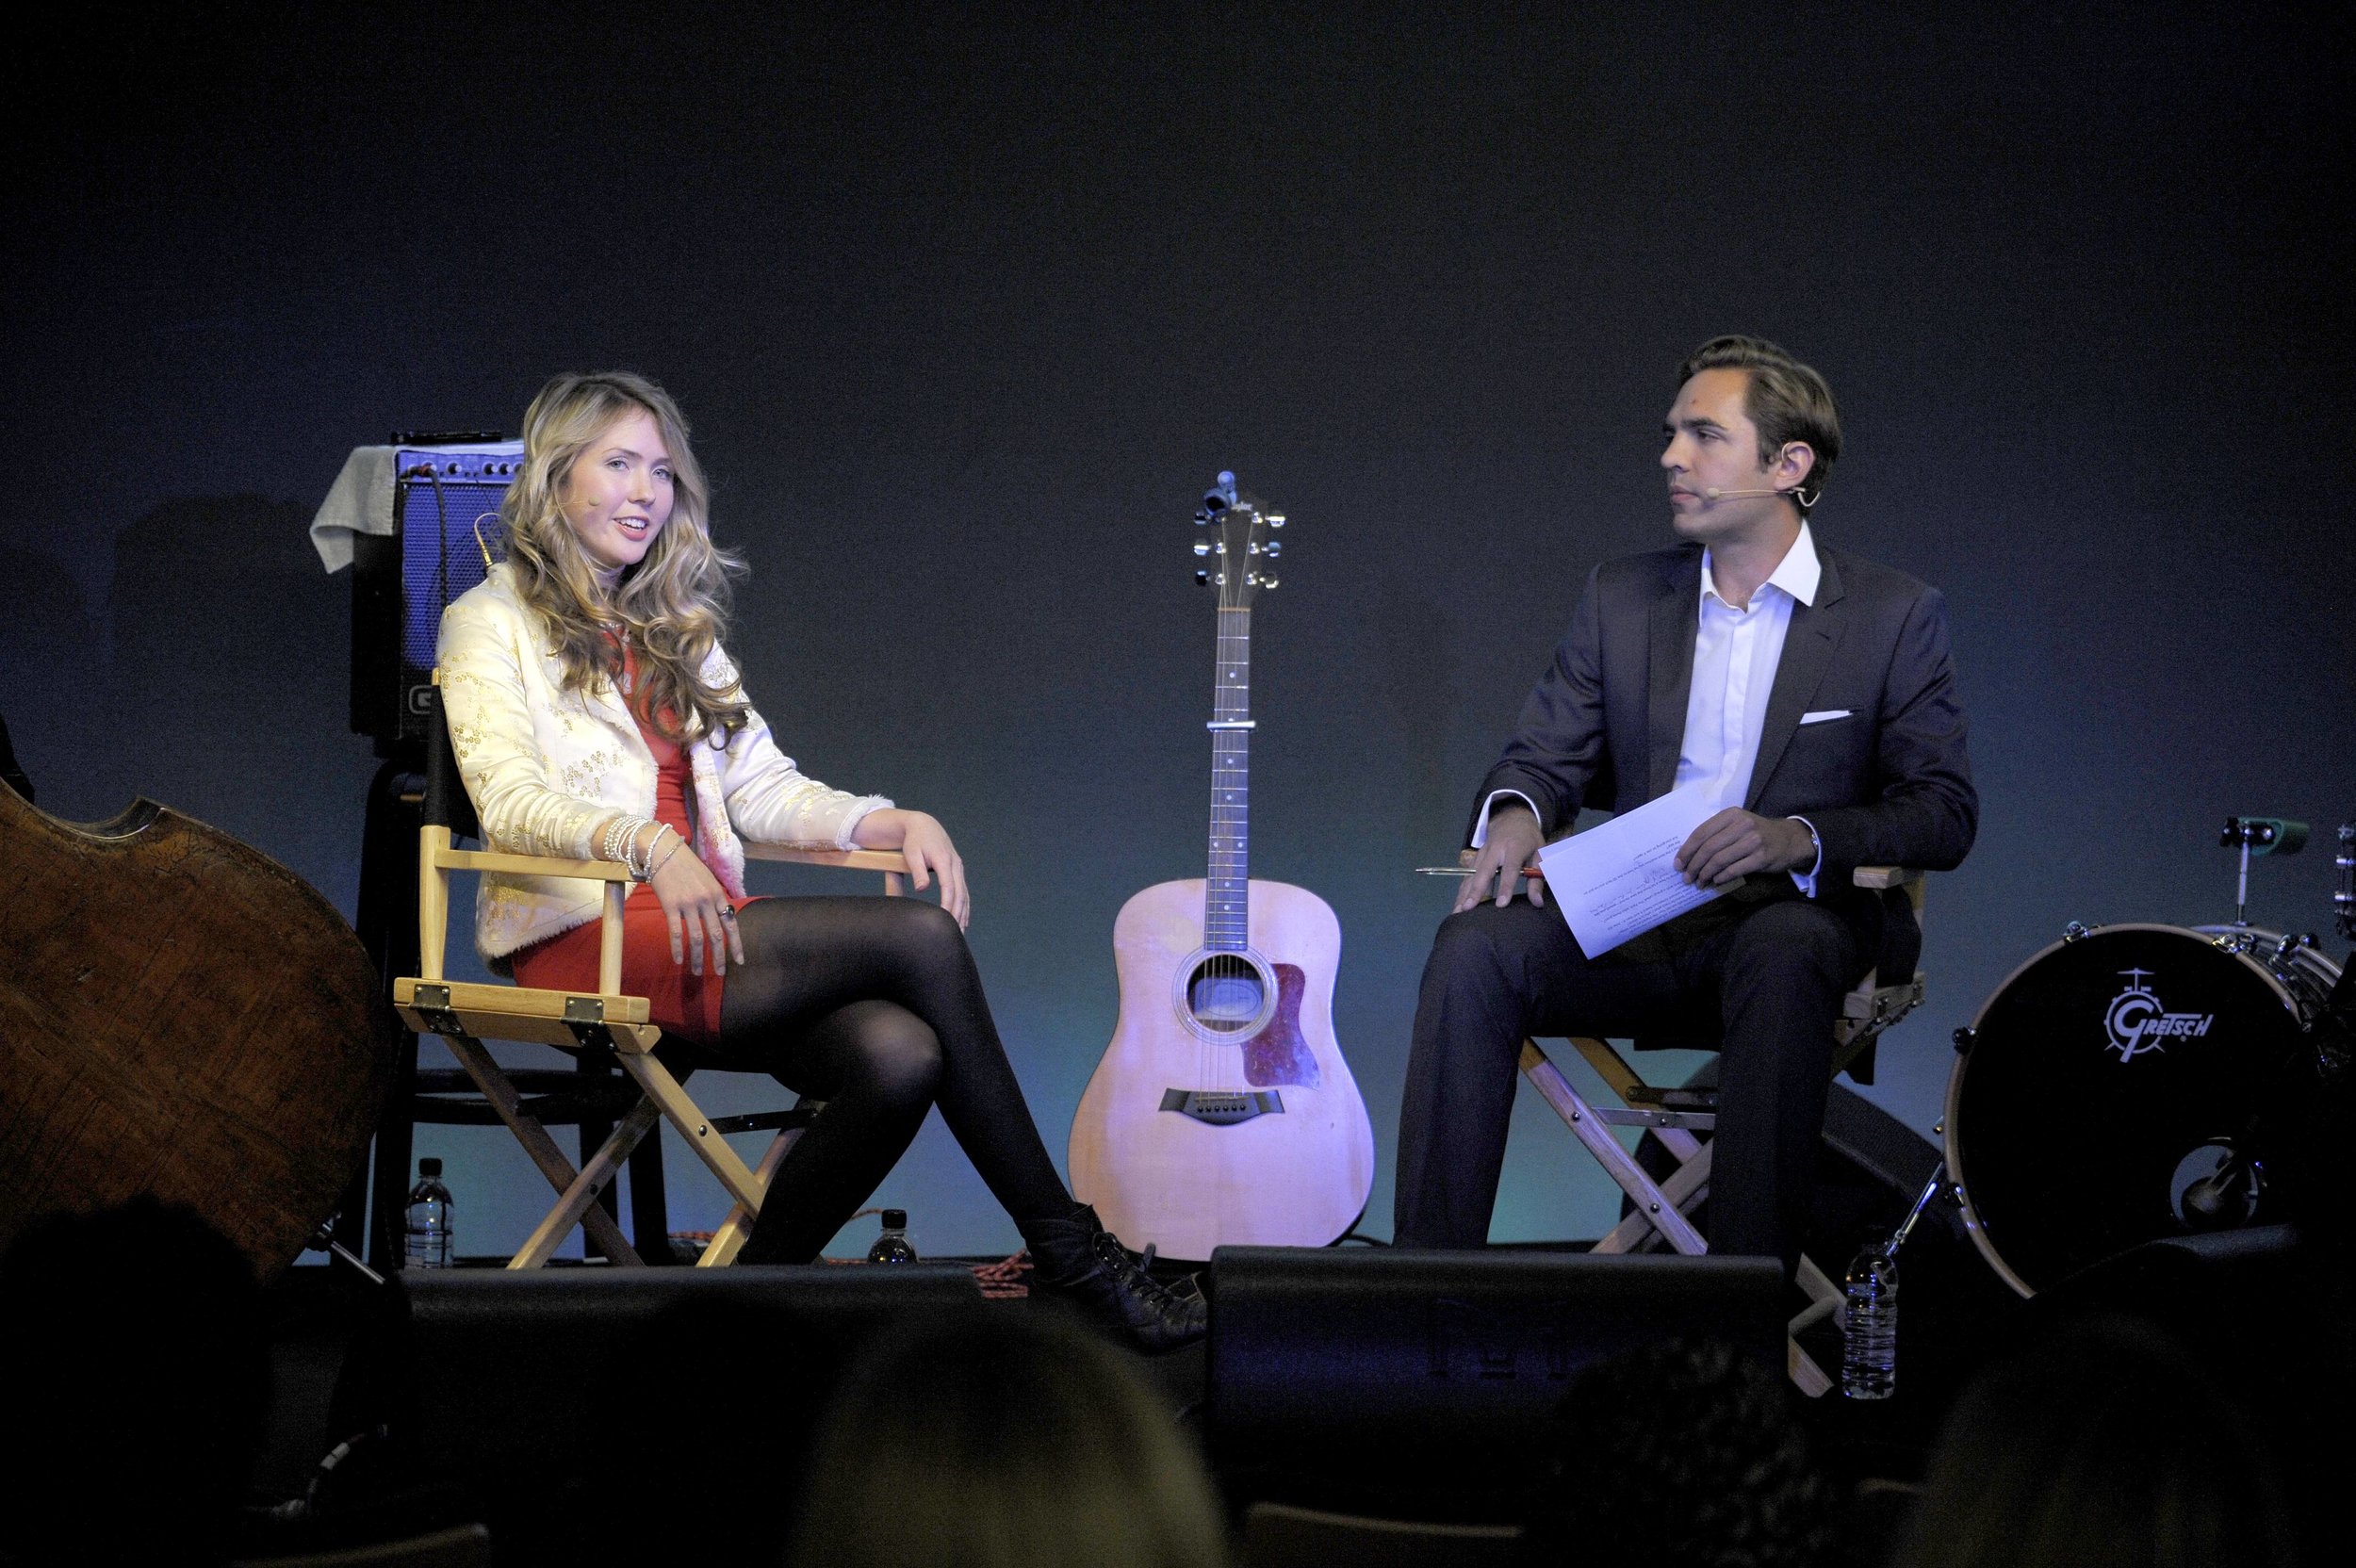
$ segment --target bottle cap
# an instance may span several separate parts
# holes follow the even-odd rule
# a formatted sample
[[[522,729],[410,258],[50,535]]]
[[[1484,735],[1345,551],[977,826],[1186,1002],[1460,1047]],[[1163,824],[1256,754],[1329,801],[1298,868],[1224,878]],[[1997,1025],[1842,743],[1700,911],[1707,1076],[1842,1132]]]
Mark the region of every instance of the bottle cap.
[[[881,1215],[881,1226],[887,1230],[903,1230],[907,1227],[908,1219],[907,1211],[900,1209],[884,1209]]]
[[[421,1176],[430,1178],[441,1176],[444,1163],[438,1158],[427,1157],[419,1159],[418,1168]]]

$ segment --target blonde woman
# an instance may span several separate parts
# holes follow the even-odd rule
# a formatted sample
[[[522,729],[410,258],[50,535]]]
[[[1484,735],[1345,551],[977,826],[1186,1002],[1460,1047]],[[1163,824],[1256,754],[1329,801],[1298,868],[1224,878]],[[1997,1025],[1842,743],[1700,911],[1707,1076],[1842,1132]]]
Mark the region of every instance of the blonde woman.
[[[1162,1290],[1065,1189],[1044,1150],[997,1035],[962,931],[971,911],[962,866],[951,839],[934,817],[808,779],[777,747],[723,649],[727,578],[739,564],[710,541],[706,486],[677,406],[663,389],[635,375],[566,373],[544,385],[525,416],[523,466],[502,507],[509,558],[445,612],[438,657],[452,747],[488,842],[502,850],[626,862],[640,880],[626,906],[625,989],[650,997],[673,1067],[762,1070],[826,1105],[780,1167],[741,1262],[807,1262],[873,1191],[935,1105],[1031,1249],[1038,1282],[1157,1349],[1201,1336],[1203,1304]],[[485,877],[478,898],[477,945],[489,964],[535,988],[596,988],[597,888],[576,879]],[[940,902],[866,897],[747,899],[743,883],[744,840],[900,851],[916,890],[938,887]]]

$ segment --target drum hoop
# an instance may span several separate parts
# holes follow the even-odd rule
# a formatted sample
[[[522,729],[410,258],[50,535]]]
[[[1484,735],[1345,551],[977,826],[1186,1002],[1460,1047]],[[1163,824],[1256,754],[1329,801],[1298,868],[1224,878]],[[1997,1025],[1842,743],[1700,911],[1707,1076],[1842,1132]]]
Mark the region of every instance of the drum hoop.
[[[2233,931],[2278,941],[2282,934],[2256,927],[2187,927],[2163,923],[2121,923],[2088,927],[2080,935],[2068,935],[2045,946],[2015,968],[1987,995],[1969,1025],[1975,1038],[1990,1008],[2023,974],[2054,953],[2088,937],[2118,932],[2142,931],[2181,935],[2241,962],[2272,989],[2278,1001],[2295,1021],[2304,1023],[2304,1014],[2286,984],[2249,952],[2219,945],[2217,937]],[[1971,1200],[1969,1181],[1958,1142],[1957,1112],[1962,1086],[1972,1053],[1960,1052],[1951,1071],[1944,1100],[1940,1131],[1949,1181],[1974,1247],[2003,1281],[2025,1299],[2037,1294],[1999,1254]]]

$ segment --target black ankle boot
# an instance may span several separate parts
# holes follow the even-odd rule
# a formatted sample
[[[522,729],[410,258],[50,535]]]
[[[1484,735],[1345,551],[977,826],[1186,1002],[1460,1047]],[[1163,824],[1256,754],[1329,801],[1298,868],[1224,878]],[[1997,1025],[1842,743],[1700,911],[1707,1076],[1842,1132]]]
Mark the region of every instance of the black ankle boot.
[[[1142,1349],[1152,1354],[1170,1350],[1203,1337],[1207,1330],[1207,1304],[1198,1296],[1181,1297],[1153,1281],[1134,1255],[1102,1227],[1093,1209],[1080,1205],[1068,1219],[1043,1223],[1028,1240],[1034,1266],[1033,1283],[1047,1294],[1070,1299],[1099,1322],[1124,1331]]]

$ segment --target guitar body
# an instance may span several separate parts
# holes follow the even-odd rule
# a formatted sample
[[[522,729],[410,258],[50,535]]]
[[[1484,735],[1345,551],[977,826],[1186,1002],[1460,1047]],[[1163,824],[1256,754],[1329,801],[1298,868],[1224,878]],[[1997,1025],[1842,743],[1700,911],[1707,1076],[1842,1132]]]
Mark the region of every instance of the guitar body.
[[[44,1211],[85,1211],[144,1194],[195,1208],[270,1278],[292,1263],[364,1160],[396,1069],[399,1032],[368,954],[335,908],[289,871],[225,833],[142,799],[109,823],[79,825],[48,816],[0,783],[0,1247]]]
[[[1201,880],[1165,882],[1138,892],[1121,909],[1113,934],[1121,1004],[1114,1037],[1080,1103],[1068,1147],[1073,1189],[1127,1245],[1184,1260],[1203,1261],[1220,1244],[1326,1246],[1346,1232],[1363,1210],[1373,1180],[1373,1139],[1366,1106],[1333,1036],[1332,1000],[1340,945],[1338,923],[1326,902],[1300,887],[1254,879],[1247,884],[1253,973],[1224,982],[1226,998],[1202,988],[1206,883]],[[1211,1028],[1189,1017],[1190,999],[1217,1021]],[[1237,993],[1245,1002],[1219,1019],[1216,1008]],[[1192,1093],[1191,1110],[1165,1105]]]

